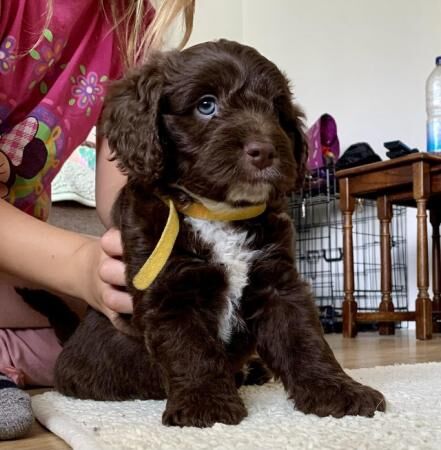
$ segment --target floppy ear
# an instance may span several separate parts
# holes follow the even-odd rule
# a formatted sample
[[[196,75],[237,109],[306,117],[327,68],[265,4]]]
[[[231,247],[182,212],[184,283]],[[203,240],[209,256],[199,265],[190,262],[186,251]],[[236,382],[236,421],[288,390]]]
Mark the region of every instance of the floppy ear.
[[[279,120],[282,127],[292,142],[295,160],[297,165],[297,169],[295,185],[293,187],[293,191],[297,191],[303,187],[306,175],[306,165],[308,157],[309,147],[308,140],[306,134],[304,121],[305,117],[304,113],[298,106],[294,105],[291,99],[291,93],[288,93],[276,99],[276,106],[279,112]]]
[[[161,96],[164,77],[162,67],[164,59],[161,54],[153,55],[149,63],[131,72],[124,78],[111,85],[105,101],[101,125],[104,136],[107,137],[111,151],[118,163],[118,167],[130,177],[138,179],[146,183],[151,184],[160,179],[163,168],[163,151],[161,145],[159,133],[159,104]]]

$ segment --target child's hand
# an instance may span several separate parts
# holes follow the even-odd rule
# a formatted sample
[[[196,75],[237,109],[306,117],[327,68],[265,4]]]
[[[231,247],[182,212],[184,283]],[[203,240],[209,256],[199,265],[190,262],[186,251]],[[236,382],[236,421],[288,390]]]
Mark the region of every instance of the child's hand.
[[[122,249],[121,236],[119,230],[111,228],[101,237],[101,247],[105,254],[105,258],[102,261],[99,270],[99,275],[102,281],[107,285],[103,292],[103,301],[106,306],[112,310],[119,313],[133,313],[133,308],[131,296],[126,291],[117,288],[123,288],[126,286],[125,273],[125,264],[121,261],[122,253]]]
[[[122,319],[120,320],[119,313],[133,313],[132,297],[123,289],[126,285],[125,278],[125,268],[124,264],[120,259],[122,252],[122,248],[120,232],[114,228],[107,231],[100,240],[95,239],[91,239],[83,249],[83,255],[79,262],[85,264],[80,270],[86,270],[86,277],[87,281],[84,286],[84,295],[81,296],[88,302],[90,306],[106,315],[118,329],[124,328]]]

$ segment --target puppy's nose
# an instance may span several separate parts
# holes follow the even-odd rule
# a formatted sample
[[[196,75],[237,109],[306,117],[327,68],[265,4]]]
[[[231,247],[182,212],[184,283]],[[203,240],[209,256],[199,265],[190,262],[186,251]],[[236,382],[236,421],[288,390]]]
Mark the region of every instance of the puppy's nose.
[[[263,169],[272,165],[274,157],[275,149],[271,143],[253,141],[255,142],[249,142],[245,144],[244,148],[247,158],[255,167],[259,169]]]

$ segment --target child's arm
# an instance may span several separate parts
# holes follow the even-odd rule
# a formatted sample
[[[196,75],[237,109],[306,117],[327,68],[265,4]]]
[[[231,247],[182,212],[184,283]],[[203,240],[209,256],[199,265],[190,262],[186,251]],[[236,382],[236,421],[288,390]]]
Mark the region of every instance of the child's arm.
[[[97,212],[102,222],[106,228],[110,228],[111,224],[111,212],[112,206],[120,190],[126,183],[126,176],[121,173],[117,166],[116,161],[111,161],[111,151],[109,147],[107,139],[97,135],[97,142],[96,189],[96,202]]]
[[[0,200],[0,276],[4,274],[13,279],[20,279],[44,289],[60,294],[64,294],[83,299],[93,307],[108,316],[112,320],[116,319],[117,312],[129,312],[131,307],[130,300],[120,298],[113,294],[119,292],[110,286],[105,271],[105,266],[111,259],[101,245],[100,240],[85,236],[49,225],[32,217],[12,206],[4,200]]]
[[[111,210],[120,190],[126,183],[126,176],[121,173],[117,166],[116,161],[111,161],[111,152],[106,138],[103,138],[98,132],[97,136],[96,193],[96,207],[98,215],[105,227],[109,229],[101,239],[101,244],[104,250],[110,257],[103,262],[100,273],[105,280],[112,285],[117,286],[125,286],[125,267],[121,260],[122,250],[121,236],[119,230],[112,228]],[[118,311],[123,312],[123,305],[132,305],[131,297],[123,290],[112,289],[106,292],[106,297],[109,303],[113,304]]]

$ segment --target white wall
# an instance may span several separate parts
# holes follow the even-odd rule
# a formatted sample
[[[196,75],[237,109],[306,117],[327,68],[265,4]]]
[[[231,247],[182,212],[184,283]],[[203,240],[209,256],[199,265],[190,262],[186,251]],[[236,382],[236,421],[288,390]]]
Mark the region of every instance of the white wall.
[[[196,4],[193,31],[189,41],[187,47],[201,42],[223,38],[242,42],[243,33],[242,0],[196,0]],[[177,20],[176,25],[171,31],[169,35],[166,39],[166,48],[175,48],[181,40],[183,33],[183,21]]]
[[[256,47],[285,70],[294,83],[298,100],[304,107],[311,122],[323,112],[329,112],[335,116],[344,148],[357,141],[367,140],[376,151],[382,152],[382,142],[399,138],[413,146],[423,147],[425,142],[424,82],[434,63],[435,56],[441,52],[441,2],[437,0],[276,0],[269,2],[262,0],[244,0],[243,23],[243,40]]]
[[[434,64],[435,55],[441,54],[441,0],[271,0],[197,0],[194,32],[190,44],[221,37],[238,40],[255,47],[281,67],[292,80],[299,103],[303,106],[311,124],[322,112],[330,112],[337,120],[343,148],[357,141],[366,140],[383,156],[382,142],[399,137],[410,145],[425,148],[424,82]]]
[[[197,0],[197,12],[192,43],[222,37],[234,39],[255,47],[284,70],[292,81],[298,102],[305,108],[310,125],[322,112],[329,112],[336,118],[343,150],[356,141],[367,141],[381,157],[385,157],[384,141],[400,139],[409,145],[425,149],[425,132],[424,87],[425,81],[434,64],[435,55],[441,54],[441,0]],[[409,298],[411,305],[416,295],[415,263],[416,257],[414,246],[416,233],[414,209],[408,211]]]
[[[238,41],[242,41],[243,33],[243,25],[244,19],[242,15],[242,0],[196,0],[196,5],[194,27],[192,35],[188,45],[192,45],[196,43],[215,39],[224,38]]]

